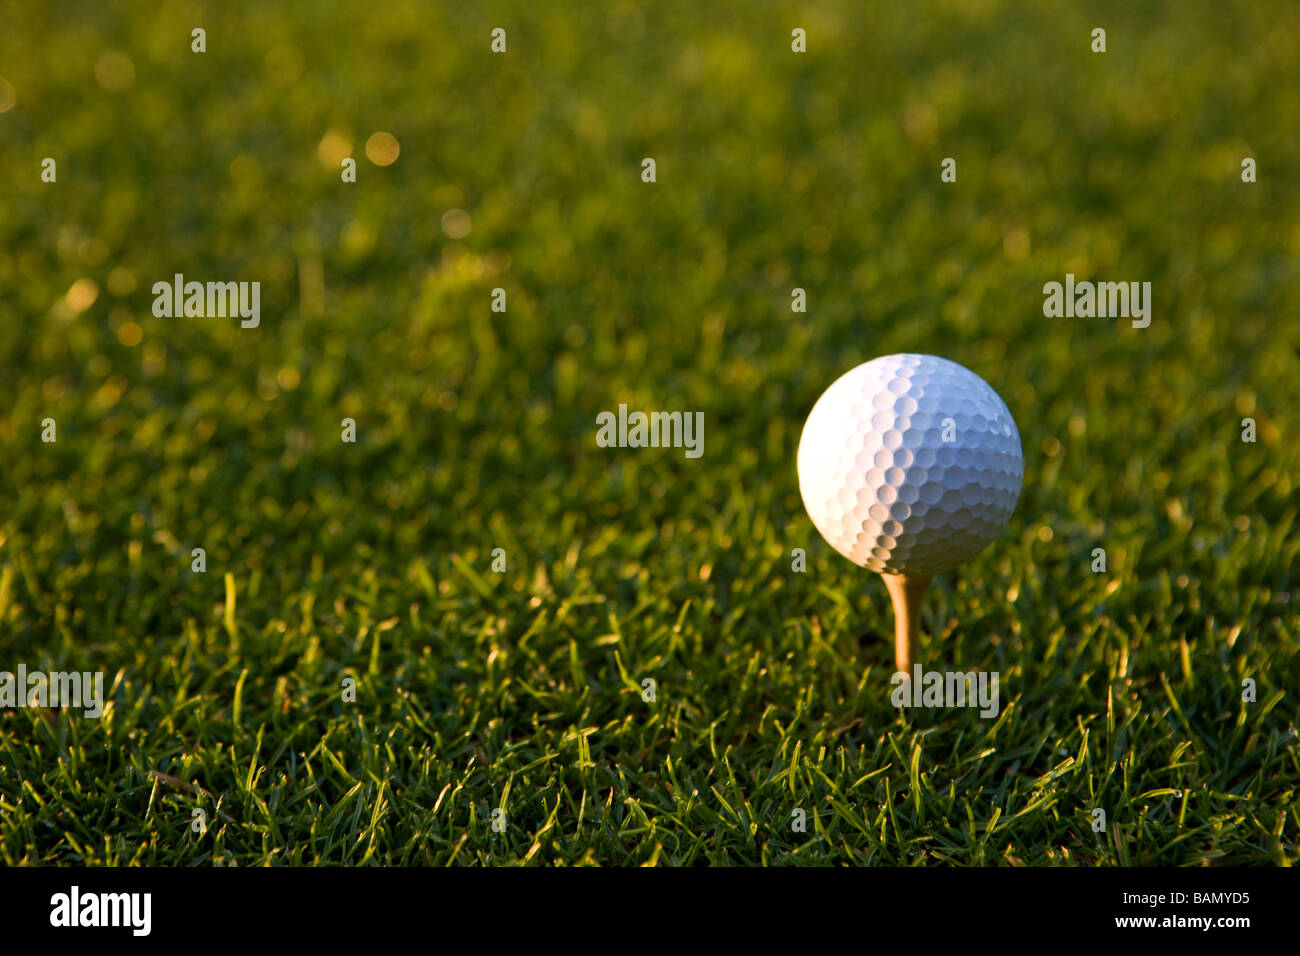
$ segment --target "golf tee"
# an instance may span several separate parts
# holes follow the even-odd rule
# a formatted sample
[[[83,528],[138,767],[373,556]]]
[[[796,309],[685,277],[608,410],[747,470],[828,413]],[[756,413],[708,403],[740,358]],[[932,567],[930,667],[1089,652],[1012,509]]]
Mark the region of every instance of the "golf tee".
[[[917,656],[917,640],[919,632],[921,601],[932,579],[933,575],[907,574],[882,574],[890,595],[895,617],[895,649],[896,671],[910,676]]]

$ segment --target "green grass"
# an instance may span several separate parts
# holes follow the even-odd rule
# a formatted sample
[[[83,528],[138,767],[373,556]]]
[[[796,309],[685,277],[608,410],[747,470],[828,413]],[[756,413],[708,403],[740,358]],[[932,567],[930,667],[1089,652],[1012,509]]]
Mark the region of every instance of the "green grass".
[[[1300,202],[1294,117],[1300,113],[1300,16],[1291,2],[817,4],[535,5],[169,3],[1,2],[0,73],[16,93],[0,138],[0,669],[104,670],[113,702],[104,716],[0,710],[0,860],[7,864],[1293,864],[1300,857],[1297,746]],[[937,352],[971,367],[1001,392],[1019,423],[1026,455],[1025,492],[1004,537],[930,592],[922,650],[928,667],[1000,672],[1002,715],[891,708],[891,615],[881,581],[830,551],[801,509],[793,461],[802,421],[823,387],[854,364],[895,351]],[[595,414],[619,406],[704,412],[705,454],[595,447]],[[154,318],[150,286],[178,271],[198,280],[261,280],[263,321]],[[1064,277],[1153,282],[1153,322],[1043,318],[1041,287]],[[111,50],[131,58],[131,85],[106,91],[95,66]],[[321,141],[332,131],[358,160],[358,183],[344,184]],[[396,164],[373,166],[363,145],[378,130],[401,142]],[[469,213],[471,233],[454,242],[441,225],[450,208]],[[508,54],[488,52],[494,26],[508,29]],[[793,27],[808,29],[809,54],[789,52]],[[1108,53],[1089,52],[1092,27],[1108,28]],[[208,53],[189,52],[192,27],[208,29]],[[790,313],[793,287],[808,290],[808,314]],[[1242,157],[1258,160],[1259,182],[1240,182]],[[58,183],[39,182],[44,156],[58,160]],[[190,572],[190,548],[207,549],[207,573]],[[945,156],[958,159],[958,183],[939,182]],[[488,310],[494,287],[508,290],[508,313]],[[640,182],[642,157],[657,159],[658,182]],[[342,418],[357,420],[358,443],[340,442]],[[58,442],[41,443],[43,418],[57,419]],[[1239,440],[1245,416],[1257,420],[1259,441]],[[792,549],[807,549],[807,573],[791,572]],[[208,812],[207,833],[190,831],[192,809]]]

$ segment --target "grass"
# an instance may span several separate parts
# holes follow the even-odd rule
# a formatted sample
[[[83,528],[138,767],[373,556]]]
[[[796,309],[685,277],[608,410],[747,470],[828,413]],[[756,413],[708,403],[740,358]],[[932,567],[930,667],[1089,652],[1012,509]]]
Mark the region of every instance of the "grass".
[[[1300,343],[1297,9],[1290,3],[1104,3],[1089,9],[1050,3],[578,5],[292,4],[24,4],[2,3],[0,169],[0,669],[103,670],[112,705],[101,719],[28,708],[0,710],[0,861],[13,864],[627,864],[1290,865],[1300,856],[1296,487]],[[793,464],[801,423],[824,386],[854,364],[895,351],[937,352],[971,367],[1001,392],[1019,423],[1026,456],[1025,492],[1004,537],[930,592],[921,651],[929,668],[999,671],[1003,710],[994,721],[964,710],[896,711],[890,704],[891,618],[882,581],[831,552],[802,511]],[[619,405],[704,412],[705,453],[597,448],[595,416]],[[1043,317],[1041,288],[1065,276],[1153,282],[1153,323]],[[151,285],[178,272],[200,280],[260,280],[263,320],[155,318]],[[401,143],[392,166],[368,162],[364,143],[379,130]],[[339,156],[357,157],[358,183],[340,182]],[[1108,52],[1089,51],[1092,27],[1108,28]],[[808,30],[808,54],[789,51],[794,26]],[[489,52],[495,26],[508,29],[508,53]],[[1258,160],[1259,182],[1240,181],[1242,157]],[[207,53],[189,52],[193,27],[207,28]],[[808,313],[790,312],[792,288],[807,289]],[[43,157],[57,159],[57,183],[39,181]],[[952,156],[959,181],[940,182],[940,160]],[[645,156],[657,159],[657,183],[639,180]],[[357,443],[340,441],[341,419],[357,421]],[[207,573],[191,572],[193,547],[206,549]]]

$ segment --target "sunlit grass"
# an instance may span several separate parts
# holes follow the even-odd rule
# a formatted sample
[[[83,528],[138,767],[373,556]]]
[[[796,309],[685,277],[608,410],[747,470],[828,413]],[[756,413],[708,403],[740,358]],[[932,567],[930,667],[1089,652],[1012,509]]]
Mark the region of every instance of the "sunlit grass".
[[[589,16],[540,5],[435,5],[399,0],[374,5],[7,3],[0,36],[0,668],[104,670],[113,704],[104,718],[0,709],[0,861],[17,863],[460,863],[1281,864],[1297,860],[1296,692],[1300,692],[1296,512],[1300,228],[1294,119],[1300,109],[1294,4],[1114,3],[1101,15],[1058,4],[771,4],[593,5]],[[930,593],[922,651],[929,667],[1000,672],[1001,717],[890,707],[891,618],[882,582],[830,552],[802,512],[793,461],[802,421],[821,389],[854,364],[897,350],[940,353],[972,368],[1004,395],[1024,438],[1027,487],[1004,537]],[[1043,318],[1042,285],[1070,273],[1153,284],[1153,322]],[[596,415],[619,406],[704,412],[705,454],[596,447]],[[261,282],[262,321],[155,317],[151,287],[174,276]],[[809,53],[790,53],[792,27],[808,29]],[[510,32],[505,56],[488,51],[495,26]],[[1259,182],[1240,182],[1242,157],[1258,159]],[[1096,25],[1108,27],[1108,53],[1087,48]],[[208,53],[189,52],[193,27],[208,29]],[[642,158],[656,158],[658,182],[641,183]],[[939,182],[946,156],[957,158],[958,182]],[[807,290],[808,313],[790,312],[793,288]],[[42,158],[57,160],[58,182],[41,182]],[[792,549],[807,549],[807,573],[791,572]],[[358,442],[340,442],[342,419],[356,420]]]

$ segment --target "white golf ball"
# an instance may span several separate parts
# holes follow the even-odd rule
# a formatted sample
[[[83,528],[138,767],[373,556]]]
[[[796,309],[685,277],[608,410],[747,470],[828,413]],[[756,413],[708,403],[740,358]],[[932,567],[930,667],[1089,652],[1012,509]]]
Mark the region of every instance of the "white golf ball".
[[[796,458],[802,500],[816,528],[837,551],[859,565],[878,572],[932,574],[950,570],[982,550],[1003,530],[1017,503],[1023,480],[1023,459],[1018,429],[1005,403],[983,379],[957,363],[931,355],[897,354],[878,358],[851,369],[834,382],[816,402],[804,426]]]

